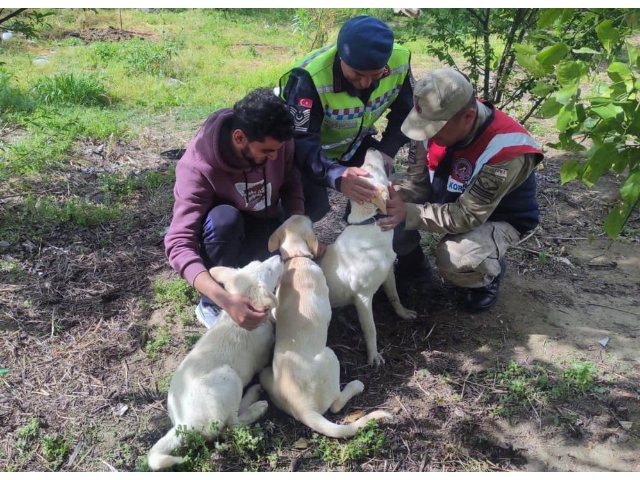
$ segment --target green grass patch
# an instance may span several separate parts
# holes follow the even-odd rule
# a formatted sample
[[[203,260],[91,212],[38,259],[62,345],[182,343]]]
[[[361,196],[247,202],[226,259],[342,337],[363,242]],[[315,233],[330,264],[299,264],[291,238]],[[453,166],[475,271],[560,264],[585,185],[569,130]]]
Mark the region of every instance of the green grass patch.
[[[174,449],[172,455],[184,457],[184,463],[171,467],[168,471],[185,472],[207,472],[218,471],[217,465],[212,459],[213,455],[222,456],[240,464],[239,470],[246,471],[259,471],[266,460],[273,464],[278,456],[270,452],[277,447],[278,442],[274,437],[275,424],[268,421],[247,426],[228,429],[223,429],[217,439],[210,441],[205,440],[200,432],[179,426],[176,433],[181,437],[183,444],[180,448]],[[146,455],[138,458],[136,466],[136,471],[149,471]]]
[[[176,305],[181,305],[194,304],[199,297],[198,292],[187,283],[184,279],[180,278],[164,279],[160,278],[154,282],[153,287],[155,294],[155,298],[156,306]]]
[[[38,78],[33,88],[36,98],[41,102],[47,104],[67,105],[90,106],[109,105],[113,102],[106,89],[101,78],[94,74],[59,73],[49,77],[45,76]]]
[[[161,325],[154,329],[153,336],[144,346],[145,351],[149,359],[155,359],[163,349],[167,345],[169,344],[171,336],[168,329],[167,325]]]
[[[591,362],[576,362],[564,371],[558,370],[553,367],[536,364],[528,366],[522,366],[513,361],[508,364],[486,372],[485,379],[501,392],[490,396],[490,403],[498,402],[492,413],[513,421],[527,411],[533,409],[543,412],[549,410],[553,405],[568,401],[584,394],[594,391],[601,393],[607,391],[602,388],[596,387],[596,368]]]
[[[312,438],[316,444],[315,451],[316,455],[323,461],[330,465],[343,465],[348,462],[354,462],[374,456],[381,451],[385,441],[385,435],[382,429],[376,424],[375,420],[371,420],[367,425],[359,430],[354,437],[348,440],[342,440],[331,439],[314,433]]]
[[[48,467],[53,470],[57,470],[66,458],[69,452],[70,448],[68,441],[64,436],[59,435],[48,435],[44,437],[42,441],[43,455]]]
[[[32,111],[34,107],[34,99],[29,93],[13,83],[11,74],[4,68],[0,67],[0,111],[2,111],[4,116],[8,113],[21,111],[28,112]]]
[[[34,441],[39,435],[40,430],[42,425],[38,418],[31,418],[28,423],[16,431],[15,435],[16,437],[16,441],[15,445],[18,449],[25,450],[32,445]]]

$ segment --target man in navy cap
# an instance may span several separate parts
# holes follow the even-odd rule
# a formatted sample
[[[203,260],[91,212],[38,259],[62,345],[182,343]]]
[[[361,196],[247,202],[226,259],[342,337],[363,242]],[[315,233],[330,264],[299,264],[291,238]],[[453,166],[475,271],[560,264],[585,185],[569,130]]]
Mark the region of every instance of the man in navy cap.
[[[327,187],[338,190],[350,199],[358,202],[371,201],[376,190],[364,177],[370,175],[361,167],[367,148],[375,148],[381,152],[389,166],[393,166],[393,158],[401,147],[410,141],[399,128],[413,107],[412,78],[410,67],[410,51],[395,43],[392,30],[381,20],[368,16],[359,16],[347,20],[341,28],[336,43],[313,51],[300,61],[280,79],[280,91],[294,117],[295,123],[294,141],[296,162],[301,172],[305,198],[305,210],[314,222],[319,220],[330,210]],[[396,273],[396,277],[413,277],[429,264],[425,262],[422,250],[419,246],[415,250],[399,258]],[[387,125],[379,141],[373,137],[377,132],[373,124],[386,113]]]

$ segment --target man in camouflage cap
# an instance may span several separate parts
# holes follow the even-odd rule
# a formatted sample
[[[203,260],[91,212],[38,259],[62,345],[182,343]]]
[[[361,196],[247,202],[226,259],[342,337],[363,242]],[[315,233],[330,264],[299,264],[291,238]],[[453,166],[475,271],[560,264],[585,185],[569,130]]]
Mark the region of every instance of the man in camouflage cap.
[[[452,68],[443,68],[432,71],[415,83],[414,106],[402,125],[402,131],[410,138],[421,142],[417,154],[418,162],[423,161],[420,172],[414,172],[396,185],[387,206],[389,217],[377,223],[384,229],[394,228],[404,220],[405,230],[396,228],[394,248],[398,254],[412,250],[420,240],[419,229],[444,235],[436,248],[435,263],[444,279],[466,290],[465,308],[473,312],[486,311],[495,305],[506,266],[504,255],[508,248],[516,244],[523,234],[538,226],[539,210],[536,195],[535,168],[543,158],[543,152],[523,126],[487,101],[478,100],[467,77]]]

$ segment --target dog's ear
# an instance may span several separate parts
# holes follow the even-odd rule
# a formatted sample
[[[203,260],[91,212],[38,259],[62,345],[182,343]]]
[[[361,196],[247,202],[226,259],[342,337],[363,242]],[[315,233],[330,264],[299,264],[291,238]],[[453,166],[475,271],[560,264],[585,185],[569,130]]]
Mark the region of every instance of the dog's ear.
[[[303,234],[303,238],[312,253],[313,253],[314,257],[318,257],[319,242],[317,238],[313,232],[306,232]]]
[[[268,249],[270,253],[276,251],[280,246],[282,242],[284,235],[284,230],[280,227],[269,237],[268,244]]]
[[[235,268],[221,266],[217,266],[210,269],[209,272],[212,278],[218,283],[223,285],[230,281],[234,276],[236,272]]]
[[[379,209],[381,213],[386,215],[387,212],[386,207],[386,202],[389,198],[389,194],[387,189],[379,185],[378,184],[375,197],[373,198],[372,203]]]

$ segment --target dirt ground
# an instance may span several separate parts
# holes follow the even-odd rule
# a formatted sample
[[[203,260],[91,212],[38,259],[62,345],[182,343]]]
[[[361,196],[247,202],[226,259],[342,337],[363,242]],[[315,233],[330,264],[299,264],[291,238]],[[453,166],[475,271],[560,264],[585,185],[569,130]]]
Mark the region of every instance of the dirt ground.
[[[335,310],[328,342],[341,360],[343,383],[359,377],[365,384],[365,392],[353,399],[342,414],[382,407],[393,411],[395,419],[383,427],[387,438],[383,452],[362,464],[329,467],[307,451],[294,448],[295,441],[311,438],[312,432],[271,406],[267,414],[283,447],[276,468],[287,468],[290,462],[299,471],[335,469],[370,471],[466,470],[513,471],[638,471],[639,401],[638,351],[640,274],[638,235],[614,243],[601,233],[601,221],[615,195],[616,182],[610,179],[591,191],[576,183],[560,186],[557,171],[566,157],[551,151],[538,174],[542,224],[534,233],[508,254],[508,269],[497,306],[490,312],[472,316],[458,308],[459,292],[438,280],[426,291],[407,291],[404,304],[420,313],[413,322],[399,320],[382,294],[373,299],[380,349],[388,363],[378,370],[365,365],[366,351],[353,308]],[[2,292],[0,366],[8,371],[0,377],[0,470],[130,471],[169,425],[166,413],[166,389],[172,372],[186,353],[185,337],[203,332],[202,327],[166,321],[164,309],[153,307],[152,283],[159,278],[175,278],[164,257],[162,239],[170,218],[171,184],[167,183],[131,206],[133,233],[123,234],[111,228],[55,231],[35,245],[26,231],[18,244],[2,243],[2,260],[17,259],[25,274],[2,270],[0,274]],[[576,361],[590,361],[597,366],[596,384],[602,388],[557,406],[532,405],[510,421],[491,413],[503,391],[493,386],[486,373],[513,360],[520,365],[568,365]],[[101,145],[79,149],[78,157],[91,158],[91,167],[67,172],[67,179],[93,196],[97,171],[164,171],[176,160],[159,155],[175,145],[159,135],[154,149],[122,144],[109,162],[100,156]],[[52,468],[38,449],[25,456],[19,447],[19,430],[35,417],[41,421],[41,436],[64,436],[72,445],[62,464]],[[343,227],[344,197],[334,193],[332,212],[315,227],[320,238],[331,242]],[[158,325],[167,326],[171,338],[153,359],[140,347],[158,335]],[[228,458],[218,461],[220,470],[241,470],[247,466]],[[11,203],[4,200],[5,214],[11,213]],[[553,422],[554,414],[571,422]],[[344,416],[328,414],[337,422]],[[629,225],[638,228],[638,216]],[[10,197],[10,185],[2,195]]]
[[[341,414],[326,414],[335,422],[360,411],[384,408],[394,412],[393,421],[382,424],[386,439],[382,451],[365,461],[330,466],[313,455],[311,430],[270,406],[265,420],[272,424],[271,435],[280,448],[276,462],[257,462],[258,470],[337,471],[640,471],[640,360],[640,217],[634,213],[622,238],[614,243],[602,233],[602,221],[617,194],[618,180],[609,177],[591,190],[575,182],[560,186],[559,167],[570,157],[550,149],[538,175],[541,226],[507,254],[508,268],[497,306],[492,311],[474,316],[459,308],[460,292],[442,282],[436,272],[429,290],[404,292],[404,304],[420,313],[415,321],[400,320],[382,294],[373,299],[379,349],[387,363],[379,369],[366,366],[366,351],[354,308],[335,309],[328,340],[341,362],[343,384],[357,378],[365,383],[365,391],[350,402]],[[172,185],[168,182],[130,202],[127,232],[115,225],[83,229],[58,228],[35,241],[33,232],[22,231],[18,242],[0,242],[0,370],[0,428],[0,471],[136,471],[138,460],[167,430],[166,392],[172,372],[188,351],[185,338],[205,332],[202,326],[167,320],[167,310],[154,303],[153,283],[159,278],[175,279],[163,252],[163,235],[170,221]],[[137,145],[84,145],[75,152],[76,160],[53,184],[33,186],[64,196],[69,188],[99,203],[97,173],[127,172],[135,176],[144,171],[166,172],[176,159],[160,153],[185,146],[166,133],[151,132]],[[495,369],[512,361],[528,370],[537,365],[560,369],[585,360],[596,365],[595,388],[561,403],[542,404],[532,401],[508,420],[494,412],[507,392],[496,383]],[[332,242],[343,227],[344,197],[334,193],[332,213],[315,227],[320,239]],[[17,215],[20,200],[10,183],[0,186],[0,216]],[[52,464],[38,440],[62,436],[70,448],[60,461]],[[235,457],[214,458],[214,470],[241,471],[249,467]],[[169,338],[154,357],[142,348],[158,338],[165,327]],[[35,418],[40,422],[39,435],[25,446],[24,427]]]

